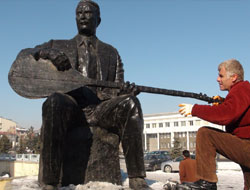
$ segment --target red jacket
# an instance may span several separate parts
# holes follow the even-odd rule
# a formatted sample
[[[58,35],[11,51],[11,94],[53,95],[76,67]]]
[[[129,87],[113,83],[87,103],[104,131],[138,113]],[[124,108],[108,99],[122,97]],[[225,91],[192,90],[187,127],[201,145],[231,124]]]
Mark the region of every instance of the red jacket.
[[[187,158],[185,159],[180,162],[179,169],[180,182],[182,183],[185,182],[194,182],[198,180],[198,178],[196,178],[196,160],[190,159],[191,158]]]
[[[223,103],[217,106],[204,105],[200,105],[194,104],[192,111],[192,115],[213,123],[226,126],[226,131],[241,138],[250,138],[250,83],[247,81],[240,81],[232,86],[230,90]]]

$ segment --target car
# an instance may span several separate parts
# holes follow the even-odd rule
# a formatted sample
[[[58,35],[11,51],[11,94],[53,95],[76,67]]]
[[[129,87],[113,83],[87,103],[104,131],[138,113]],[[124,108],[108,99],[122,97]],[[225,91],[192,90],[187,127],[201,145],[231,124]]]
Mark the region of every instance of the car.
[[[7,160],[11,161],[16,160],[16,159],[15,155],[5,153],[1,153],[0,156],[0,160]]]
[[[164,172],[168,173],[175,172],[179,172],[179,167],[180,161],[184,160],[184,157],[183,156],[179,156],[179,157],[174,158],[176,159],[166,161],[161,163],[161,170]],[[191,154],[190,157],[191,159],[195,159],[195,155]]]
[[[165,155],[169,155],[171,154],[167,151],[153,151],[146,153],[149,154],[157,154],[155,155],[161,154]]]
[[[144,158],[145,170],[150,171],[148,170],[152,171],[159,170],[161,169],[161,163],[171,159],[172,158],[168,155],[154,154],[148,154],[148,153],[144,155]]]

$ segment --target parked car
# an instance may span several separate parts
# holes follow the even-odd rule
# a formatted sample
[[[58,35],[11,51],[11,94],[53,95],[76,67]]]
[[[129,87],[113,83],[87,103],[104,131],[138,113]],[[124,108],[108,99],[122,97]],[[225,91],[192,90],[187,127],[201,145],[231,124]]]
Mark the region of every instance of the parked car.
[[[165,161],[169,160],[172,158],[168,155],[154,154],[148,154],[148,153],[144,155],[144,158],[145,170],[152,170],[150,171],[160,170],[161,168],[161,163]]]
[[[165,155],[169,155],[171,154],[167,151],[153,151],[146,153],[149,154],[158,154],[156,155],[160,154]]]
[[[174,158],[176,159],[166,161],[161,163],[161,170],[164,172],[168,173],[175,172],[179,172],[179,168],[180,160],[181,162],[184,158],[183,156],[179,156],[179,157]],[[195,155],[191,154],[193,155],[190,155],[190,157],[191,159],[195,159]]]
[[[10,161],[15,160],[16,160],[16,159],[15,155],[5,153],[1,153],[0,156],[0,160],[12,160]]]

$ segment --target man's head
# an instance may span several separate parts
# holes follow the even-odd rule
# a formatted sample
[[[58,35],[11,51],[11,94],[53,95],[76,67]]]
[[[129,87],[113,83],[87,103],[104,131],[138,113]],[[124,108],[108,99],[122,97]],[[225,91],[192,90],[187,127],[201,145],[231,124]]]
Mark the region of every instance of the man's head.
[[[95,35],[96,31],[96,29],[100,23],[101,22],[100,13],[100,9],[97,3],[94,2],[90,0],[81,0],[78,4],[76,10],[76,20],[79,34],[86,35],[88,36]]]
[[[189,158],[190,156],[190,152],[188,150],[184,150],[183,152],[183,156],[186,158]]]
[[[217,82],[219,83],[220,89],[220,90],[225,91],[229,91],[233,85],[239,81],[245,80],[244,79],[244,71],[242,66],[239,61],[234,59],[229,59],[231,60],[227,60],[221,63],[218,67],[219,74],[217,78]]]

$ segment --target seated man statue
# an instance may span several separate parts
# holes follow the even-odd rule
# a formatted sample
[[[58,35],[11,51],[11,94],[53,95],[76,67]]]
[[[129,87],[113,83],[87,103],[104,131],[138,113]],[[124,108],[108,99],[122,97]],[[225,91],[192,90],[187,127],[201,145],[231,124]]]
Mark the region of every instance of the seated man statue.
[[[141,107],[139,102],[135,95],[138,94],[136,86],[128,83],[124,83],[124,72],[123,65],[117,50],[112,46],[101,41],[96,36],[96,30],[101,21],[100,14],[100,10],[98,4],[89,0],[81,0],[77,6],[76,11],[76,21],[78,29],[78,33],[73,39],[67,40],[52,40],[36,47],[22,50],[23,56],[32,55],[37,61],[42,59],[51,61],[58,71],[64,72],[70,69],[74,69],[81,73],[82,77],[90,78],[96,80],[117,82],[125,84],[123,89],[116,89],[101,87],[90,87],[84,86],[68,93],[64,93],[56,92],[50,95],[43,104],[42,113],[43,120],[42,123],[41,136],[42,142],[39,180],[43,185],[43,189],[55,189],[60,184],[66,170],[64,161],[71,150],[64,151],[66,146],[74,141],[83,131],[86,136],[80,136],[87,147],[77,151],[89,154],[88,148],[91,137],[90,128],[97,126],[106,130],[118,136],[121,142],[125,159],[129,181],[129,185],[131,189],[150,189],[145,181],[145,173],[142,143],[143,117]],[[79,176],[75,172],[74,177],[82,177],[83,167],[79,165]],[[74,158],[70,161],[74,164]],[[22,57],[22,54],[17,57]],[[76,134],[72,136],[69,134]]]

